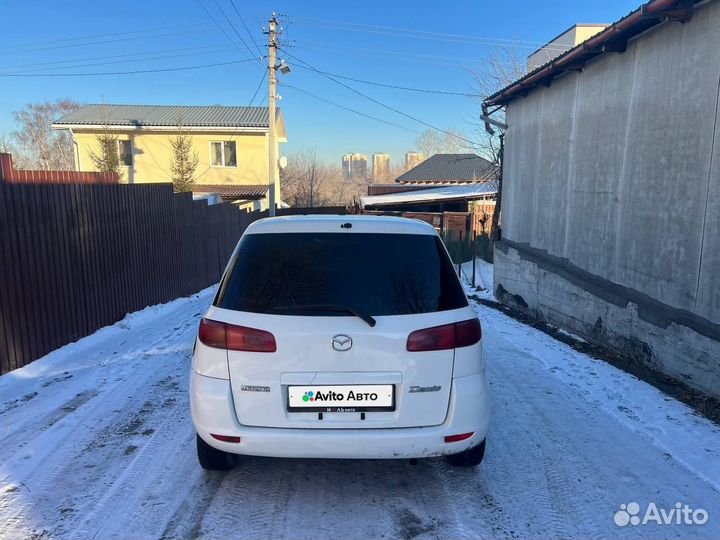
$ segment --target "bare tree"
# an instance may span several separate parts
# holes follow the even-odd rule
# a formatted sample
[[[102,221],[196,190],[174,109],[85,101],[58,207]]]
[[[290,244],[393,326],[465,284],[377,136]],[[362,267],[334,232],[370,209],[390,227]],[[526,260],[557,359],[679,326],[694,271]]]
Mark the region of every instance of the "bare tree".
[[[483,100],[521,77],[526,73],[526,62],[518,47],[496,47],[481,64],[477,71],[472,71],[474,93],[478,95],[478,111],[480,111]],[[474,139],[476,143],[476,152],[498,166],[500,162],[500,130],[496,129],[494,135],[489,134],[485,129],[485,124],[479,119],[474,123]],[[504,110],[500,109],[492,115],[498,121],[504,123],[505,119]]]
[[[389,169],[387,178],[385,181],[389,183],[395,182],[393,181],[400,176],[408,170],[405,166],[404,158],[402,161],[396,163],[392,163]]]
[[[436,154],[447,153],[460,153],[467,152],[471,147],[470,143],[464,141],[468,139],[467,135],[457,130],[449,129],[444,132],[428,129],[416,139],[415,146],[428,158]]]
[[[366,194],[370,180],[365,178],[355,177],[348,180],[342,177],[342,172],[340,166],[329,166],[329,180],[326,190],[331,205],[345,205],[347,206],[354,205],[359,197]]]
[[[10,141],[10,137],[4,132],[0,132],[0,153],[12,153],[12,146]]]
[[[65,130],[52,131],[51,126],[54,120],[78,109],[80,105],[75,101],[68,99],[59,99],[53,102],[49,101],[42,103],[29,103],[20,110],[14,112],[14,120],[18,127],[13,134],[13,139],[18,152],[18,161],[24,167],[45,170],[74,170],[74,155],[71,135]]]
[[[483,102],[486,98],[520,78],[526,73],[526,64],[517,48],[507,47],[497,47],[488,57],[477,72],[472,73],[478,101],[478,111],[484,111]],[[478,153],[501,168],[503,157],[502,139],[505,132],[497,128],[493,128],[490,134],[486,128],[486,123],[479,118],[475,126]],[[499,223],[502,210],[502,168],[496,184],[497,193],[495,210],[492,217],[490,237],[496,240],[500,238],[500,230]],[[505,111],[501,107],[489,112],[498,122],[505,123]]]
[[[288,160],[288,166],[282,171],[281,188],[283,200],[292,206],[303,207],[326,206],[330,204],[326,191],[329,180],[328,167],[320,161],[314,148],[308,148],[294,154]]]
[[[193,149],[193,139],[189,132],[183,130],[183,126],[182,121],[178,121],[178,134],[170,140],[172,151],[170,167],[175,192],[187,192],[192,191],[195,183],[195,174],[199,161],[199,156]]]
[[[380,174],[378,178],[374,178],[374,172],[373,175],[373,179],[372,183],[391,183],[398,177],[408,170],[405,167],[405,163],[404,159],[396,161],[391,161],[389,167]]]
[[[282,199],[291,206],[302,207],[311,207],[353,204],[358,197],[367,193],[368,180],[362,179],[344,180],[340,166],[331,165],[319,159],[314,148],[307,148],[288,157],[288,165],[281,173],[281,181]]]

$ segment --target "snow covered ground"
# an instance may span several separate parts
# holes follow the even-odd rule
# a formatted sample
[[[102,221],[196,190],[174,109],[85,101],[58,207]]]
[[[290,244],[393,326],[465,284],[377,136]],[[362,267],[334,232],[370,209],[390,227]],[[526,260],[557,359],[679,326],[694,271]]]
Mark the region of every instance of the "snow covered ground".
[[[648,385],[485,306],[476,306],[483,323],[485,356],[494,400],[494,413],[485,462],[476,470],[450,468],[442,459],[420,461],[415,467],[406,461],[347,461],[248,459],[230,473],[206,473],[197,466],[187,392],[191,348],[199,318],[213,296],[210,289],[190,298],[148,308],[75,344],[69,345],[22,369],[0,377],[0,538],[187,538],[191,537],[294,538],[339,538],[656,537],[679,538],[720,537],[720,428]],[[633,502],[671,510],[677,502],[708,511],[710,520],[704,525],[615,525],[613,517],[621,505]],[[482,267],[483,279],[492,279],[487,266]]]

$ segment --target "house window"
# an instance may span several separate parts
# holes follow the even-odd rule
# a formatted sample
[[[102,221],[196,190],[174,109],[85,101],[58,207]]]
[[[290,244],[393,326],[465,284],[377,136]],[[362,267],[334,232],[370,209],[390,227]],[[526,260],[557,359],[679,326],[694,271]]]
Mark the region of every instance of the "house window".
[[[224,141],[222,142],[211,142],[211,164],[215,167],[237,167],[236,150],[236,145],[235,141]]]
[[[125,166],[132,166],[133,162],[132,153],[132,144],[130,140],[117,140],[118,145],[119,163]]]

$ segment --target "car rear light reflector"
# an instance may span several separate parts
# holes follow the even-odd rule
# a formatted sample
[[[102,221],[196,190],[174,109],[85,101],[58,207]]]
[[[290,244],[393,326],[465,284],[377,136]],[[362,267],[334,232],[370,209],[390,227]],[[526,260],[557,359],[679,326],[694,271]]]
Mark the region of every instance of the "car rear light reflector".
[[[232,436],[215,434],[211,434],[211,437],[217,440],[224,442],[235,443],[239,443],[241,439],[240,437],[236,436]]]
[[[475,318],[469,320],[415,331],[410,334],[407,341],[407,351],[413,352],[446,350],[473,345],[479,342],[482,334],[479,319]]]
[[[481,324],[478,318],[474,318],[469,320],[461,322],[455,324],[455,335],[456,343],[455,347],[463,347],[473,345],[479,342],[482,336]]]
[[[471,438],[474,434],[474,432],[468,432],[470,433],[459,434],[447,436],[444,437],[444,441],[447,443],[456,442],[462,441]]]
[[[203,344],[210,347],[235,351],[258,352],[276,352],[276,342],[272,333],[262,330],[220,322],[203,318],[200,323],[198,337]]]
[[[201,343],[207,346],[215,348],[226,348],[226,327],[225,323],[215,321],[203,318],[200,323],[198,336]]]

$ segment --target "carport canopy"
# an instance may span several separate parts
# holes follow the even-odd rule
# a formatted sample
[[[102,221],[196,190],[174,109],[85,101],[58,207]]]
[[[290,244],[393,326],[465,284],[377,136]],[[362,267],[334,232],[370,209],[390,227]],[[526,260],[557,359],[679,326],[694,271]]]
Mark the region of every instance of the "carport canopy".
[[[477,184],[469,184],[446,186],[422,190],[367,196],[360,197],[360,203],[362,208],[378,207],[390,205],[417,203],[424,203],[445,202],[494,198],[497,193],[497,187],[490,183],[479,183]]]

